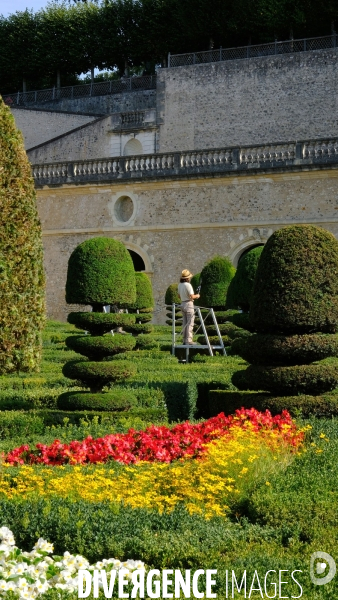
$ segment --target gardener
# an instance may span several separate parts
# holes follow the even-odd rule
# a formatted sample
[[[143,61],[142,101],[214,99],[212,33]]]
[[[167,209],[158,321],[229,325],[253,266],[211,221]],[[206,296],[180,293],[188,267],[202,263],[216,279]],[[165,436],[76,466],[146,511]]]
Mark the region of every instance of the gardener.
[[[192,286],[190,282],[192,275],[188,269],[184,269],[181,275],[180,282],[178,286],[178,292],[182,303],[181,306],[183,317],[183,345],[192,345],[193,343],[194,308],[193,301],[199,298],[199,294],[195,294]]]

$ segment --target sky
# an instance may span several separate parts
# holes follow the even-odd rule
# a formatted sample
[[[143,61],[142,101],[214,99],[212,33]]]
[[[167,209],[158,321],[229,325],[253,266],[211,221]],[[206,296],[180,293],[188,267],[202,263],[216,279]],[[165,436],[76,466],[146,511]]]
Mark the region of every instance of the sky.
[[[0,13],[6,17],[12,13],[19,11],[23,11],[27,9],[26,8],[34,10],[34,12],[39,10],[47,5],[47,0],[0,0]]]

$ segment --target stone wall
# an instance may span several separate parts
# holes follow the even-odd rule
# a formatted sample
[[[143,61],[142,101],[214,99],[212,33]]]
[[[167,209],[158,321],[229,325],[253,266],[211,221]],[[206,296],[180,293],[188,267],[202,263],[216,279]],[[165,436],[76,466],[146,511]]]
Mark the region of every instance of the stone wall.
[[[156,113],[154,109],[149,109],[142,112],[145,120],[144,124],[135,127],[121,124],[121,113],[102,117],[76,129],[33,148],[27,153],[31,164],[40,164],[54,162],[85,160],[95,158],[115,157],[124,155],[127,142],[133,139],[137,139],[141,145],[140,153],[152,153],[156,151],[157,129],[155,125],[156,119]]]
[[[159,70],[157,84],[158,102],[157,109],[160,126],[159,152],[229,146],[246,145],[338,135],[338,72],[337,67],[338,49],[332,49],[277,56],[255,58]]]
[[[56,112],[44,110],[16,108],[12,108],[12,112],[17,126],[22,132],[24,137],[26,150],[35,146],[43,143],[55,137],[94,120],[96,116],[90,115]]]
[[[63,297],[68,259],[74,248],[84,239],[101,235],[115,237],[142,256],[152,279],[157,311],[156,322],[164,322],[164,292],[170,283],[177,281],[182,268],[188,268],[193,272],[199,272],[209,258],[217,254],[228,255],[235,265],[243,249],[266,240],[274,230],[290,223],[318,223],[338,236],[338,168],[328,170],[234,176],[205,179],[194,179],[174,181],[148,181],[126,184],[120,183],[57,187],[38,190],[38,208],[42,223],[47,277],[48,315],[54,318],[64,320],[69,310]],[[125,214],[116,209],[126,196],[127,207],[133,206],[133,210]]]
[[[122,111],[132,111],[156,107],[156,90],[139,90],[134,91],[102,96],[97,96],[77,98],[63,98],[59,100],[49,101],[30,105],[39,108],[61,111],[80,113],[93,113],[98,115],[109,114]]]

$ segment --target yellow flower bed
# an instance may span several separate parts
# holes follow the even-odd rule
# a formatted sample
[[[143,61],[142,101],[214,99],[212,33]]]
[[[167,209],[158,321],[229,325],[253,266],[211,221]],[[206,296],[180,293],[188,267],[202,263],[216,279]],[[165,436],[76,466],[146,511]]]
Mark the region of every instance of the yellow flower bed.
[[[17,468],[3,468],[0,474],[0,494],[9,498],[25,498],[37,495],[45,497],[56,496],[91,502],[107,502],[128,504],[134,508],[144,508],[155,509],[160,512],[172,510],[178,503],[183,503],[190,514],[200,513],[207,517],[226,514],[230,503],[256,481],[266,481],[273,471],[290,462],[293,451],[282,442],[279,432],[234,428],[230,434],[208,444],[205,454],[199,459],[181,459],[173,463],[142,463],[114,468],[109,465],[63,467],[29,466],[25,465]]]

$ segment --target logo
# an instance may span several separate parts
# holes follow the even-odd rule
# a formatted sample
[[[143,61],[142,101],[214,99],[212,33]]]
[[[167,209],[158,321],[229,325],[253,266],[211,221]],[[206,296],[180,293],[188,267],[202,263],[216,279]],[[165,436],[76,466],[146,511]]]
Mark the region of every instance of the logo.
[[[330,582],[334,577],[336,573],[336,564],[332,556],[324,552],[319,551],[312,554],[310,561],[310,575],[312,583],[316,585],[324,585]],[[322,577],[320,576],[325,575]]]

